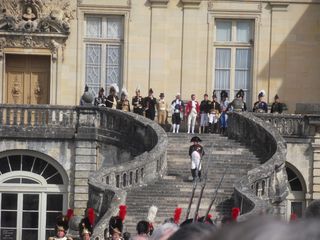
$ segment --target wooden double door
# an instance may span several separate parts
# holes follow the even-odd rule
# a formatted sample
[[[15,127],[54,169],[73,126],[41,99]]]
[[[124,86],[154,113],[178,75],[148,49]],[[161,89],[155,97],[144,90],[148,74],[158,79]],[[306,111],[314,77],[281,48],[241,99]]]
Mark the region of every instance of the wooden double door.
[[[28,55],[23,55],[7,54],[6,57],[6,100],[8,104],[49,104],[50,98],[50,56]]]

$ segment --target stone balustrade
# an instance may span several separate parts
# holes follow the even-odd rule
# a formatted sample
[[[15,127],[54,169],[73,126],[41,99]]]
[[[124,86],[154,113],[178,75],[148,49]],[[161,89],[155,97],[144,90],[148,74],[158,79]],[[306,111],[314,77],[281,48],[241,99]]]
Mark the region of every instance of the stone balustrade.
[[[242,178],[235,186],[235,195],[236,203],[241,209],[241,215],[239,220],[247,219],[250,216],[266,212],[273,211],[274,215],[281,215],[281,203],[287,195],[288,190],[287,183],[287,176],[285,171],[286,149],[286,144],[284,139],[273,125],[268,123],[252,114],[247,112],[241,113],[234,112],[229,114],[228,127],[228,137],[245,143],[254,150],[255,153],[260,157],[262,165],[249,171],[246,177]]]
[[[77,200],[79,203],[78,212],[81,212],[82,204],[88,202],[88,206],[93,207],[97,214],[98,222],[95,228],[94,235],[102,238],[104,230],[111,216],[117,214],[118,206],[125,202],[126,192],[125,190],[143,185],[165,174],[167,165],[166,158],[167,136],[163,129],[156,123],[134,113],[125,113],[121,111],[107,108],[89,107],[53,106],[45,105],[8,105],[0,104],[0,137],[14,139],[60,140],[67,139],[74,142],[76,146],[90,143],[94,143],[107,149],[111,146],[124,151],[131,156],[123,159],[117,159],[113,164],[99,166],[93,155],[90,159],[94,161],[90,166],[84,162],[92,161],[80,154],[77,161],[77,148],[75,155],[75,182],[82,182],[87,179],[89,188],[83,185],[79,186],[79,195],[75,189],[75,208]],[[85,189],[90,199],[81,199]],[[85,172],[92,171],[88,178],[83,178]],[[93,163],[95,167],[91,168]],[[79,150],[88,148],[80,148]]]
[[[295,114],[284,114],[258,113],[254,113],[255,116],[265,121],[266,122],[270,123],[279,131],[282,136],[287,137],[305,137],[309,136],[310,132],[310,130],[309,119],[307,115]]]

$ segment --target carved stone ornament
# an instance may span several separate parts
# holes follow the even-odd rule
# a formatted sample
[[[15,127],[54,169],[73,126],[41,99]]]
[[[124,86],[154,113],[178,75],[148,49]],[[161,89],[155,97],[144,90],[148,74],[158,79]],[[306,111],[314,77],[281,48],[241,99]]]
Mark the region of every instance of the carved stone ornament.
[[[75,11],[76,6],[71,6],[70,0],[0,0],[0,58],[3,57],[3,48],[8,47],[35,48],[50,48],[52,52],[56,56],[58,47],[64,44],[70,32],[70,21],[74,19]]]

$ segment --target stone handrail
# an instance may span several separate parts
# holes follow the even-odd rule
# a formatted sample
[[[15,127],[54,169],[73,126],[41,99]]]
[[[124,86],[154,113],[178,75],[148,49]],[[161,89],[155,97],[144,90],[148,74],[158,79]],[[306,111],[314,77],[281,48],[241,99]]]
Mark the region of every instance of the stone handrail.
[[[108,167],[103,167],[89,176],[89,206],[94,208],[100,221],[97,223],[94,234],[97,237],[103,237],[103,231],[107,224],[111,216],[117,214],[118,206],[125,202],[126,190],[132,188],[145,184],[166,173],[167,162],[166,157],[167,136],[163,129],[156,123],[136,114],[124,112],[107,108],[89,107],[56,106],[46,105],[16,105],[0,104],[0,136],[3,138],[69,139],[97,141],[101,144],[107,144],[116,146],[122,149],[128,150],[133,158],[125,162],[118,161],[118,164]]]
[[[135,127],[134,132],[138,135],[133,137],[145,142],[148,150],[137,156],[129,162],[119,164],[115,166],[107,168],[102,168],[90,176],[89,181],[90,188],[89,193],[90,198],[89,205],[91,200],[97,204],[95,208],[99,215],[100,220],[95,227],[94,234],[95,239],[98,237],[103,240],[103,231],[108,225],[110,217],[118,214],[118,206],[124,203],[126,194],[125,190],[131,188],[137,187],[147,183],[165,174],[167,165],[166,158],[167,137],[163,129],[156,123],[138,115],[131,113],[122,113],[126,118],[139,122],[139,127]],[[105,112],[101,117],[107,117],[108,112]],[[127,133],[133,132],[133,129],[127,129]],[[110,124],[109,122],[106,126]]]
[[[258,155],[261,160],[262,165],[249,171],[248,174],[235,184],[235,197],[236,203],[241,209],[241,214],[238,220],[243,220],[253,215],[260,214],[271,210],[275,211],[279,211],[279,204],[284,200],[287,195],[287,176],[285,172],[286,144],[283,138],[277,130],[270,124],[248,112],[240,113],[229,113],[228,126],[228,137],[246,143]]]

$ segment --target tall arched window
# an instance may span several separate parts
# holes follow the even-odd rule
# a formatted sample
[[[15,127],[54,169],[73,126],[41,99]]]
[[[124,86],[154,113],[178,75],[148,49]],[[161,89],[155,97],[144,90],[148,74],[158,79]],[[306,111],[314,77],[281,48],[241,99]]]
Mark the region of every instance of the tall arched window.
[[[288,179],[289,187],[289,193],[287,197],[287,218],[289,221],[291,214],[295,214],[299,219],[303,216],[305,208],[305,198],[306,186],[303,178],[300,172],[293,166],[288,163],[287,162],[286,170]]]
[[[41,158],[26,154],[9,154],[0,158],[0,239],[6,238],[20,240],[41,240],[46,239],[53,234],[57,216],[61,215],[66,210],[67,192],[67,184],[65,178],[57,168],[57,164],[53,164]]]

